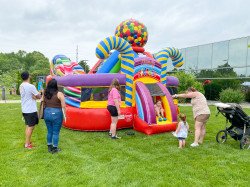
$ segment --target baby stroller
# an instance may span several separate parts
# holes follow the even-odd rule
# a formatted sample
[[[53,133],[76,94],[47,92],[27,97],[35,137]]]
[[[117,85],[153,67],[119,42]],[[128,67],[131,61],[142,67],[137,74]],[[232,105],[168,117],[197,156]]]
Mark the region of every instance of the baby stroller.
[[[236,104],[232,104],[216,103],[215,105],[217,108],[218,112],[217,116],[220,113],[224,116],[226,117],[226,127],[224,130],[220,130],[217,134],[216,137],[216,141],[219,143],[225,143],[229,134],[233,139],[241,141],[240,142],[240,148],[243,149],[250,149],[250,118],[242,109],[240,105]],[[227,124],[231,123],[230,124],[230,125]]]

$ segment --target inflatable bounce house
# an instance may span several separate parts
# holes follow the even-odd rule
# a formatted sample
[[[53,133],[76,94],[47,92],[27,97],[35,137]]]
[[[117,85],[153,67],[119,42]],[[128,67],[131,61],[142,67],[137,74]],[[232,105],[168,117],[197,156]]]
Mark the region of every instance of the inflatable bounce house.
[[[51,73],[50,77],[57,79],[59,86],[63,89],[66,99],[66,109],[67,121],[63,124],[66,128],[83,131],[104,131],[109,130],[111,121],[110,115],[107,109],[107,101],[108,89],[113,79],[117,78],[121,86],[120,92],[122,97],[121,112],[124,118],[119,120],[117,127],[118,129],[127,128],[133,128],[138,131],[148,134],[153,134],[176,130],[178,108],[171,97],[171,93],[178,85],[178,79],[167,75],[167,64],[170,57],[174,67],[180,67],[184,63],[182,55],[178,49],[174,48],[166,48],[154,54],[148,52],[143,48],[147,42],[148,38],[148,33],[145,25],[133,19],[123,21],[116,29],[115,35],[106,38],[97,45],[96,52],[96,56],[100,59],[87,75],[77,63],[69,61],[71,60],[63,55],[58,55],[54,57],[51,63]],[[154,102],[161,100],[164,110],[164,121],[157,118],[154,107]]]

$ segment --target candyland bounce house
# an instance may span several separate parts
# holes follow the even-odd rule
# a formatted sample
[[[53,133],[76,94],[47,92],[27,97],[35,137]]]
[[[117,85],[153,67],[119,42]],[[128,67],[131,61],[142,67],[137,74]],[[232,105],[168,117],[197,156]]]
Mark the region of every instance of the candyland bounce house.
[[[55,78],[65,95],[67,107],[66,108],[67,121],[64,123],[64,127],[75,130],[84,131],[104,131],[109,130],[111,121],[110,115],[107,109],[107,103],[108,89],[113,79],[117,78],[121,86],[120,94],[122,98],[121,109],[122,119],[119,119],[116,129],[131,128],[149,135],[152,134],[176,130],[178,109],[176,102],[171,98],[171,93],[178,85],[178,79],[167,75],[167,64],[170,57],[174,67],[178,68],[184,64],[182,55],[178,49],[174,48],[166,48],[154,54],[147,52],[143,48],[147,42],[148,38],[147,28],[141,23],[133,19],[128,19],[116,27],[115,36],[107,37],[98,44],[96,50],[96,55],[99,59],[98,61],[88,74],[85,74],[81,66],[74,62],[71,62],[70,59],[63,55],[58,55],[54,57],[51,63],[51,74],[47,79]],[[154,108],[154,103],[161,99],[165,113],[164,120],[157,118]]]

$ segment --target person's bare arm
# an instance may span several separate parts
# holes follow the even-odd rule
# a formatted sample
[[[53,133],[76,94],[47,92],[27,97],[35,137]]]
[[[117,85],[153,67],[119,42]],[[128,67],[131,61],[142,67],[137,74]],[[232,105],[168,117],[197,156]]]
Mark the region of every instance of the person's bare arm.
[[[181,94],[177,94],[173,95],[173,98],[193,98],[197,95],[196,94],[195,92],[188,92],[190,93]]]
[[[31,97],[35,100],[40,99],[42,98],[41,94],[37,94],[39,95],[34,95]]]
[[[36,90],[35,86],[33,86],[32,91],[32,95],[33,93],[32,97],[34,100],[41,99],[42,96],[41,93]]]
[[[57,96],[58,98],[61,102],[62,109],[65,116],[64,117],[66,122],[66,106],[64,94],[62,92],[58,92]]]
[[[118,99],[114,99],[115,105],[117,109],[118,115],[120,115],[121,114],[120,109],[119,100]]]
[[[175,132],[177,134],[180,130],[180,126],[181,126],[179,122],[178,125],[178,126]]]

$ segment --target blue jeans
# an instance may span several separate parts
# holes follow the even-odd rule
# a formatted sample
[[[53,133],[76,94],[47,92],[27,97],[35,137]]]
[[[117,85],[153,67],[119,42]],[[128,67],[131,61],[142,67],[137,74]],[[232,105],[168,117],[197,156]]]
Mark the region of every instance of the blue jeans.
[[[58,147],[59,137],[60,130],[62,126],[63,116],[62,109],[60,108],[52,108],[46,107],[44,111],[44,118],[47,128],[47,145],[53,145],[54,147]]]

